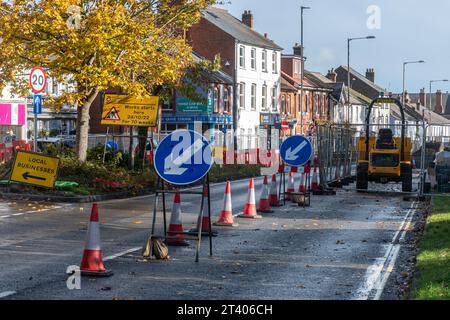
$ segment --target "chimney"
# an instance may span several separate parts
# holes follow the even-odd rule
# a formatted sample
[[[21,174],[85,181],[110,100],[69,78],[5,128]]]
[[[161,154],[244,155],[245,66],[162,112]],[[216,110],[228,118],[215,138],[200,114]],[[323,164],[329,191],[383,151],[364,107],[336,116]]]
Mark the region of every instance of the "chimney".
[[[405,104],[411,103],[409,102],[411,101],[408,91],[405,91],[405,101],[402,102]]]
[[[242,23],[246,25],[250,28],[253,29],[254,24],[254,20],[252,12],[249,10],[245,10],[242,16]]]
[[[296,43],[293,48],[293,52],[295,56],[297,56],[301,57],[302,55],[303,49],[301,45],[297,43]]]
[[[436,99],[434,111],[439,114],[442,114],[443,112],[443,95],[441,90],[438,90],[436,93]]]
[[[425,91],[425,88],[424,88],[420,90],[419,99],[421,105],[423,106],[427,106],[427,95]]]
[[[366,78],[372,82],[374,83],[375,81],[375,73],[374,69],[367,69],[366,72]]]
[[[332,69],[328,71],[328,73],[326,77],[331,80],[331,81],[335,83],[337,82],[337,78],[338,74],[336,72],[334,68],[332,68]]]

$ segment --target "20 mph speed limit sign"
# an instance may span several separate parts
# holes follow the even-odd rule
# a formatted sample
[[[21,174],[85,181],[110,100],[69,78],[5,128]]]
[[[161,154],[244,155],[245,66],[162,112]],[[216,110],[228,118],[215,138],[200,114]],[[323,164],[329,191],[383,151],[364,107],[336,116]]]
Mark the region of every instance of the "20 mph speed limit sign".
[[[29,82],[33,92],[36,94],[42,93],[45,90],[47,81],[47,76],[43,68],[39,67],[34,67],[36,68],[33,68],[30,74]]]

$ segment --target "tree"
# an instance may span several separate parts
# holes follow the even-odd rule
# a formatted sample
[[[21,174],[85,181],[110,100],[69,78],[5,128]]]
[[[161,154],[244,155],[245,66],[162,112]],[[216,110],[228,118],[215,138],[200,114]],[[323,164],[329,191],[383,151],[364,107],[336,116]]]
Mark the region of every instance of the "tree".
[[[100,92],[109,88],[118,87],[128,94],[140,97],[151,94],[155,88],[165,85],[176,86],[186,69],[192,65],[192,51],[185,39],[185,32],[200,19],[202,11],[208,6],[215,3],[215,0],[42,0],[18,0],[10,1],[2,0],[0,7],[0,90],[7,84],[11,84],[16,94],[25,95],[29,92],[27,81],[21,74],[35,66],[41,65],[51,77],[68,84],[68,88],[60,96],[47,98],[46,105],[60,108],[65,105],[75,105],[77,109],[77,139],[76,147],[79,160],[86,161],[89,124],[89,113],[90,107]]]

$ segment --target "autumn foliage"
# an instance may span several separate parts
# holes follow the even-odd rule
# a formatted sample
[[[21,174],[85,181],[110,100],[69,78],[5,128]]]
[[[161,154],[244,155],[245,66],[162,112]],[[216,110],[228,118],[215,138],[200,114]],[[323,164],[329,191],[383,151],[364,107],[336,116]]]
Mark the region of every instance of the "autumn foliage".
[[[48,98],[45,104],[59,108],[66,104],[77,106],[77,152],[80,160],[84,161],[86,156],[89,122],[89,108],[100,92],[111,87],[120,87],[125,92],[131,95],[141,96],[151,94],[158,85],[176,85],[180,80],[184,72],[192,63],[192,52],[185,40],[185,31],[200,19],[202,10],[217,1],[211,0],[89,0],[14,0],[1,2],[0,11],[0,90],[7,84],[12,84],[15,93],[25,96],[29,93],[26,74],[31,68],[39,65],[46,69],[49,75],[67,86],[61,96]]]

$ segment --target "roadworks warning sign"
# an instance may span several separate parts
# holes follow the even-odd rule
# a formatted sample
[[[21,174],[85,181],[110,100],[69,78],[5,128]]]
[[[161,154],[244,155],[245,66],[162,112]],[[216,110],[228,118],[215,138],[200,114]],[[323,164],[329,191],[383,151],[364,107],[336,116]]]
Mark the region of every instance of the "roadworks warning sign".
[[[152,96],[141,98],[136,98],[125,95],[111,94],[105,94],[104,99],[101,124],[106,125],[138,126],[154,127],[157,125],[159,101],[159,97]]]
[[[54,188],[55,183],[58,175],[58,170],[60,159],[56,157],[52,157],[30,152],[18,151],[16,155],[10,179],[10,182],[15,182],[25,184],[50,188]]]

